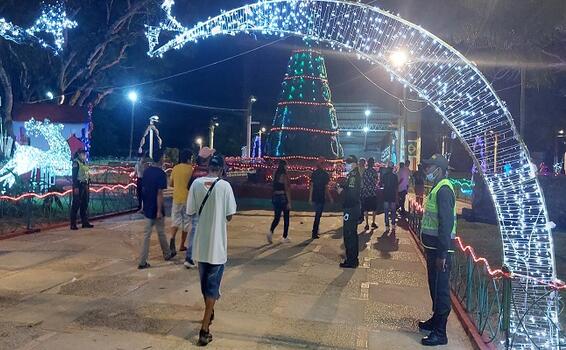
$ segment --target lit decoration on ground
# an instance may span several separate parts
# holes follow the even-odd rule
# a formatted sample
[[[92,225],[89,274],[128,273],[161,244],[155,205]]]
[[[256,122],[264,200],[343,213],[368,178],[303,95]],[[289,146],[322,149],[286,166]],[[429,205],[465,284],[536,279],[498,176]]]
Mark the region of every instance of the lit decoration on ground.
[[[0,196],[0,200],[3,200],[15,202],[30,198],[38,199],[42,199],[53,196],[61,197],[66,196],[72,193],[72,188],[63,192],[48,192],[43,194],[31,193],[26,193],[15,197],[2,195]],[[119,185],[95,187],[91,187],[90,190],[91,193],[99,193],[105,191],[115,191],[120,190],[122,191],[137,187],[135,183],[131,183],[127,185]]]
[[[373,64],[380,64],[396,79],[429,103],[453,130],[477,163],[482,155],[472,149],[476,136],[491,132],[498,134],[498,152],[495,158],[493,140],[486,140],[485,155],[487,169],[481,171],[495,203],[503,243],[504,263],[514,275],[529,277],[513,279],[514,300],[519,301],[513,309],[510,324],[511,348],[558,348],[560,337],[558,317],[559,309],[559,295],[554,291],[548,291],[548,285],[556,281],[556,274],[551,227],[543,195],[530,160],[529,152],[519,136],[509,111],[477,67],[451,46],[423,28],[380,9],[357,2],[333,0],[270,0],[243,6],[220,14],[190,28],[183,27],[171,15],[172,0],[163,4],[168,20],[157,27],[148,27],[149,56],[160,56],[172,49],[180,49],[186,44],[220,34],[257,33],[282,36],[295,35],[328,45],[335,50],[352,52]],[[406,64],[399,66],[390,61],[392,54],[400,51],[407,53]],[[160,46],[159,33],[164,29],[173,32],[174,38]]]
[[[77,26],[77,22],[69,20],[62,4],[51,5],[44,7],[41,15],[30,28],[25,29],[7,21],[3,18],[0,18],[0,36],[6,39],[20,44],[28,42],[37,43],[43,47],[51,49],[57,54],[62,50],[65,41],[64,30],[75,28]],[[52,34],[54,41],[50,43],[38,35],[40,33]]]
[[[13,156],[0,171],[0,186],[11,187],[16,182],[16,177],[30,172],[39,169],[42,174],[48,174],[52,176],[71,176],[71,153],[69,145],[61,133],[63,129],[63,124],[52,124],[47,118],[42,122],[37,121],[32,118],[24,124],[25,129],[28,136],[42,136],[47,142],[49,146],[49,151],[44,151],[32,146],[16,144],[16,149]]]

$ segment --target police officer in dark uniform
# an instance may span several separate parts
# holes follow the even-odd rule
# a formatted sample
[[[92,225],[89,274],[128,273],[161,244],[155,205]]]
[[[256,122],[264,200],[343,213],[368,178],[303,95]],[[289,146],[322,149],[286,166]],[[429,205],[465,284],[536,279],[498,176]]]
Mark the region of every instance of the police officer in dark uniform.
[[[361,182],[361,175],[358,168],[358,160],[356,156],[351,155],[345,160],[348,173],[345,184],[338,187],[338,193],[344,192],[343,211],[344,211],[343,224],[343,230],[344,244],[346,252],[346,258],[344,262],[340,263],[340,268],[357,268],[359,264],[358,256],[359,254],[359,248],[357,227],[361,222],[361,204],[360,200]]]
[[[76,224],[77,218],[77,213],[80,209],[81,222],[83,228],[90,228],[94,227],[88,220],[89,187],[89,167],[86,163],[86,153],[84,149],[77,151],[74,158],[72,168],[72,174],[73,190],[72,203],[70,217],[70,226],[71,230],[79,230]]]
[[[449,280],[455,243],[456,227],[456,216],[455,195],[453,185],[446,177],[448,168],[448,160],[440,154],[434,154],[431,159],[422,162],[424,166],[427,179],[433,186],[427,197],[421,228],[421,241],[426,253],[429,288],[433,306],[433,315],[429,320],[419,322],[419,330],[430,332],[428,336],[423,338],[421,342],[426,346],[444,345],[448,343],[446,328],[447,322],[451,309]]]

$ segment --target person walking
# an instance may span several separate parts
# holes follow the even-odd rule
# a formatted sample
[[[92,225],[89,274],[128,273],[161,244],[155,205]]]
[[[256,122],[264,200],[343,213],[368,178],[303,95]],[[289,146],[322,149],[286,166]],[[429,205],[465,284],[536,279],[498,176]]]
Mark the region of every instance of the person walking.
[[[290,217],[291,203],[291,199],[289,182],[287,174],[287,163],[283,160],[279,160],[278,167],[273,177],[273,191],[272,202],[274,210],[274,217],[269,231],[267,234],[267,240],[270,245],[273,241],[273,237],[274,231],[280,222],[281,214],[284,216],[284,230],[281,242],[286,243],[290,242],[288,235]]]
[[[314,205],[315,215],[312,232],[312,239],[318,239],[319,237],[318,233],[321,217],[324,210],[326,199],[329,199],[332,204],[333,200],[328,187],[330,180],[330,175],[324,170],[325,158],[319,158],[316,165],[316,170],[311,174],[310,183],[309,204]]]
[[[424,195],[425,189],[425,177],[426,177],[422,168],[422,164],[419,164],[416,172],[414,172],[413,176],[413,180],[416,200],[418,204],[422,206],[423,204]]]
[[[143,210],[146,220],[144,234],[144,239],[139,261],[138,269],[150,268],[150,264],[147,261],[149,253],[150,238],[154,227],[156,228],[163,256],[166,261],[170,260],[176,255],[176,251],[170,251],[165,233],[165,222],[164,199],[163,192],[167,187],[167,176],[161,167],[162,157],[161,150],[154,150],[154,158],[149,164],[148,168],[144,171],[142,184],[143,198]]]
[[[409,164],[411,163],[408,161],[405,163],[401,162],[399,165],[398,177],[399,183],[398,191],[399,193],[398,199],[399,199],[398,207],[402,215],[406,214],[405,205],[406,197],[408,192],[410,177]]]
[[[84,149],[80,149],[75,154],[72,166],[72,202],[70,216],[70,230],[78,230],[77,223],[77,215],[80,210],[82,228],[93,228],[94,226],[89,223],[88,215],[89,193],[89,167],[86,162],[86,153]]]
[[[170,178],[170,185],[173,189],[172,218],[171,230],[170,249],[172,251],[176,251],[175,243],[177,231],[181,228],[182,232],[180,247],[180,251],[184,251],[187,249],[185,245],[188,232],[191,222],[190,218],[186,215],[186,205],[188,193],[188,185],[193,173],[193,165],[191,164],[192,156],[192,152],[188,150],[182,150],[179,159],[180,163],[173,167]]]
[[[428,336],[421,340],[422,344],[428,346],[444,345],[448,343],[446,327],[451,308],[449,279],[452,266],[452,255],[454,251],[457,222],[456,217],[455,195],[453,185],[446,177],[449,166],[448,160],[439,154],[434,154],[431,159],[423,161],[425,167],[426,178],[433,186],[427,197],[422,221],[420,238],[426,254],[429,288],[432,301],[433,316],[428,320],[419,322],[418,326],[420,330],[430,332]]]
[[[358,164],[358,170],[360,174],[360,175],[363,179],[363,175],[366,169],[367,164],[366,159],[362,157],[362,158],[359,159]]]
[[[360,222],[361,214],[360,198],[361,184],[361,176],[358,167],[358,162],[356,156],[351,155],[345,160],[346,166],[346,170],[348,173],[346,181],[344,185],[338,187],[338,193],[344,192],[343,211],[344,211],[343,222],[343,237],[346,254],[346,258],[344,262],[340,263],[340,268],[357,268],[359,265],[358,254],[359,256],[359,245],[357,229]]]
[[[147,167],[147,159],[146,157],[143,153],[139,158],[135,165],[135,171],[137,176],[136,179],[136,192],[138,200],[138,206],[137,210],[141,213],[142,213],[142,209],[143,197],[142,188],[143,174],[145,170]]]
[[[213,340],[210,331],[210,326],[214,318],[214,307],[216,302],[220,297],[220,287],[225,265],[227,261],[227,223],[231,220],[237,209],[235,198],[230,184],[220,178],[224,165],[223,157],[214,154],[210,160],[208,166],[208,175],[195,179],[190,189],[187,204],[187,214],[193,216],[197,214],[199,218],[193,248],[193,258],[198,262],[201,290],[205,305],[205,310],[199,335],[198,346],[205,346]]]
[[[396,226],[396,209],[398,201],[398,180],[397,176],[393,171],[393,165],[390,160],[384,170],[384,174],[382,178],[383,189],[384,211],[385,222],[386,230],[389,231],[390,229],[390,223],[392,228],[392,232],[395,232]]]
[[[369,220],[369,215],[372,214],[372,221],[371,230],[379,228],[375,223],[377,206],[377,191],[379,178],[379,174],[375,168],[375,161],[373,157],[370,157],[367,162],[367,169],[363,172],[362,179],[361,194],[362,210],[364,214],[366,223],[365,227],[365,231],[370,231]]]

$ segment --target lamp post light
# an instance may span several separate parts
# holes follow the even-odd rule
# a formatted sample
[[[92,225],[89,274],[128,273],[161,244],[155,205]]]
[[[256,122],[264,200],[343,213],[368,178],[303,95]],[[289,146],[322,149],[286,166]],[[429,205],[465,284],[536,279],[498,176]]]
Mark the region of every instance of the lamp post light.
[[[210,136],[209,134],[210,144],[210,148],[213,149],[214,147],[214,142],[215,128],[219,126],[220,125],[218,122],[216,117],[211,118],[211,122],[209,128]]]
[[[556,135],[555,136],[555,141],[554,160],[554,165],[556,165],[559,161],[559,154],[558,156],[559,149],[558,145],[559,143],[559,139],[563,139],[566,138],[565,130],[563,129],[559,129],[561,130],[558,130]]]
[[[46,94],[46,96],[49,100],[53,100],[54,98],[54,94],[50,91],[49,90]]]
[[[248,104],[246,120],[246,154],[247,158],[250,158],[251,154],[251,150],[252,128],[252,110],[253,104],[257,101],[256,97],[252,95],[249,99]]]
[[[199,137],[195,139],[195,143],[199,146],[199,150],[203,148],[202,147],[203,141],[201,137]]]
[[[407,99],[407,91],[406,86],[403,86],[403,96],[401,100],[399,100],[399,106],[401,121],[400,125],[399,150],[399,159],[402,160],[405,158],[406,152],[406,146],[407,142],[406,138],[407,118],[407,111],[405,106],[405,102]],[[390,61],[394,68],[399,70],[405,67],[409,63],[409,59],[407,53],[403,50],[396,50],[391,53],[390,57]]]
[[[133,91],[130,91],[127,96],[130,101],[132,105],[131,110],[130,137],[129,150],[129,154],[128,159],[132,159],[133,141],[134,125],[134,121],[135,105],[138,100],[138,96],[137,92]]]

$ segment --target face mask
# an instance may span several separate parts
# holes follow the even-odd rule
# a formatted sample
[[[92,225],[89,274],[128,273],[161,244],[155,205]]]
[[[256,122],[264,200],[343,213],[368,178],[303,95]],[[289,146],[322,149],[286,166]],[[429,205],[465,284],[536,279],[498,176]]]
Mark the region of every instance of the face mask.
[[[426,175],[426,179],[430,182],[433,182],[435,179],[437,175],[437,171],[439,171],[439,168],[436,169],[432,172]]]

